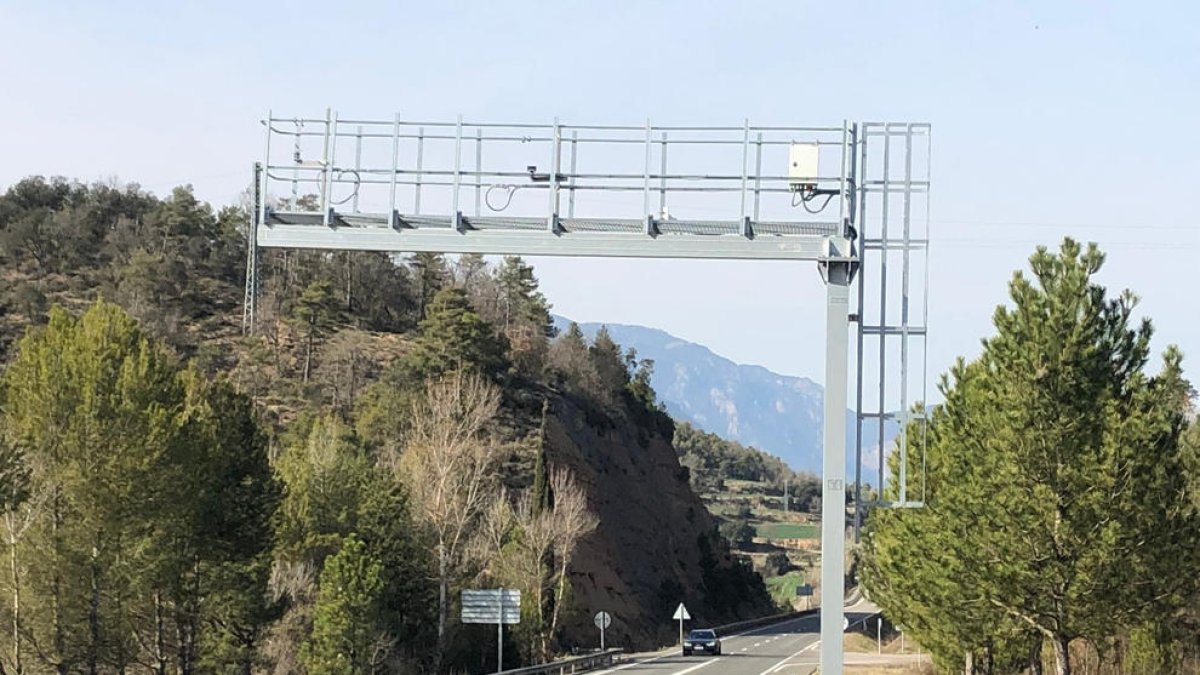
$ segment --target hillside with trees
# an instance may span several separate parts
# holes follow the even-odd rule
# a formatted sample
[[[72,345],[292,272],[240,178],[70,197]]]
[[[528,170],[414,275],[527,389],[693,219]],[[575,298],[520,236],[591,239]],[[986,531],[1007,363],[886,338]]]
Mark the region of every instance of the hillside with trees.
[[[1134,320],[1135,297],[1129,291],[1113,296],[1095,281],[1105,258],[1094,245],[1085,247],[1068,239],[1057,253],[1040,248],[1030,260],[1031,274],[1017,273],[1010,284],[1011,303],[994,312],[995,331],[974,361],[959,360],[941,382],[945,403],[935,411],[928,431],[927,466],[928,501],[924,509],[871,510],[860,570],[867,591],[891,619],[932,652],[942,670],[969,673],[1195,673],[1200,666],[1200,491],[1200,434],[1191,404],[1194,393],[1182,375],[1180,352],[1169,346],[1152,367],[1150,320]]]
[[[89,185],[34,177],[0,195],[0,406],[0,498],[7,563],[0,577],[0,666],[8,673],[385,673],[476,672],[495,668],[494,630],[458,622],[458,596],[463,588],[513,587],[522,591],[522,623],[507,634],[506,665],[537,663],[591,642],[590,615],[601,605],[616,616],[609,643],[644,649],[670,637],[669,607],[684,599],[698,620],[717,623],[761,615],[774,609],[759,576],[731,554],[716,522],[692,490],[672,444],[674,428],[648,383],[652,367],[603,334],[589,340],[575,326],[556,336],[531,266],[516,257],[490,264],[480,257],[263,250],[258,322],[250,335],[241,326],[245,213],[236,205],[215,211],[183,187],[160,199],[134,185]]]

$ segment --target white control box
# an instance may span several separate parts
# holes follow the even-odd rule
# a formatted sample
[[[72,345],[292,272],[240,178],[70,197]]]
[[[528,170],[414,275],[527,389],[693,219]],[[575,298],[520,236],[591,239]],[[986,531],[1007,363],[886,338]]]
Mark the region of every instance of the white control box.
[[[794,190],[809,188],[815,188],[818,176],[819,146],[814,143],[791,143],[789,150],[789,185]]]

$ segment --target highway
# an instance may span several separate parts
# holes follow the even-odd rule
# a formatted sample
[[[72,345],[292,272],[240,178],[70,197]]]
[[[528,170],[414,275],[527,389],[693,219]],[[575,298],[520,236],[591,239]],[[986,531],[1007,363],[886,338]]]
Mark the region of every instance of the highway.
[[[605,670],[597,671],[597,675],[612,673],[622,675],[682,675],[694,673],[698,675],[809,675],[819,666],[819,620],[817,615],[757,629],[741,635],[721,636],[723,654],[718,657],[699,655],[683,657],[678,646],[657,653],[633,656],[631,662]],[[852,626],[877,612],[877,608],[864,600],[846,608],[846,616]]]

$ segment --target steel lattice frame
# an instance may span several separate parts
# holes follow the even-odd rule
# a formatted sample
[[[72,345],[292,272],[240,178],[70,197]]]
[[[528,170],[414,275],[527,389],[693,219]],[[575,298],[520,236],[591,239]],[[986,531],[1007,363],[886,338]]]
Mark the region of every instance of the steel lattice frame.
[[[864,124],[819,127],[733,126],[605,125],[526,124],[410,121],[398,115],[388,120],[344,119],[329,110],[323,118],[282,118],[270,114],[265,121],[266,153],[255,173],[255,205],[248,239],[244,330],[254,332],[260,247],[549,256],[786,260],[815,262],[827,287],[822,496],[825,513],[846,513],[846,408],[849,364],[848,322],[856,322],[856,485],[860,484],[864,424],[875,419],[882,439],[885,419],[905,419],[889,410],[888,401],[896,398],[902,411],[925,394],[909,397],[908,341],[925,335],[924,315],[915,323],[908,309],[914,275],[909,254],[926,252],[929,238],[912,235],[914,195],[928,196],[928,153],[923,157],[924,177],[914,177],[914,137],[929,143],[929,124]],[[841,674],[845,522],[840,518],[822,518],[821,672]],[[825,170],[800,180],[785,170],[784,154],[798,142],[814,147]],[[875,335],[879,342],[879,397],[873,413],[864,408],[866,342]],[[887,389],[887,345],[894,335],[901,343],[899,396]],[[854,314],[850,313],[851,288],[862,265],[873,275],[872,255],[878,258],[878,287],[858,283]],[[894,254],[903,257],[899,299],[890,297],[887,263]],[[892,199],[902,199],[901,235],[888,228]],[[904,138],[902,171],[892,173],[893,138]],[[882,140],[883,168],[872,168],[875,154],[866,151]],[[899,301],[900,320],[889,320],[888,308]],[[906,505],[904,477],[898,488]],[[881,442],[879,479],[884,479]]]

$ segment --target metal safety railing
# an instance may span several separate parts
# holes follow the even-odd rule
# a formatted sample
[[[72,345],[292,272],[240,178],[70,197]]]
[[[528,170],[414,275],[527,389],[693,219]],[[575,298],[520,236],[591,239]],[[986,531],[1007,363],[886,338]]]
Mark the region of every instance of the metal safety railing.
[[[338,214],[383,214],[392,226],[404,223],[397,215],[448,217],[453,225],[498,215],[537,216],[553,231],[559,222],[600,212],[607,221],[622,209],[635,222],[650,217],[666,221],[681,214],[683,220],[717,220],[738,223],[816,221],[840,228],[853,200],[853,129],[848,125],[821,127],[753,125],[747,120],[740,126],[618,125],[524,124],[467,121],[441,122],[394,119],[345,119],[328,110],[325,117],[268,117],[264,121],[267,148],[263,164],[263,193],[286,204],[283,210],[321,213],[323,226],[337,225]],[[789,170],[788,150],[798,142],[810,145],[823,157],[820,173],[800,182]]]
[[[564,675],[574,673],[582,673],[596,668],[614,665],[624,652],[620,649],[610,649],[590,654],[570,658],[547,664],[501,671],[500,675]]]

